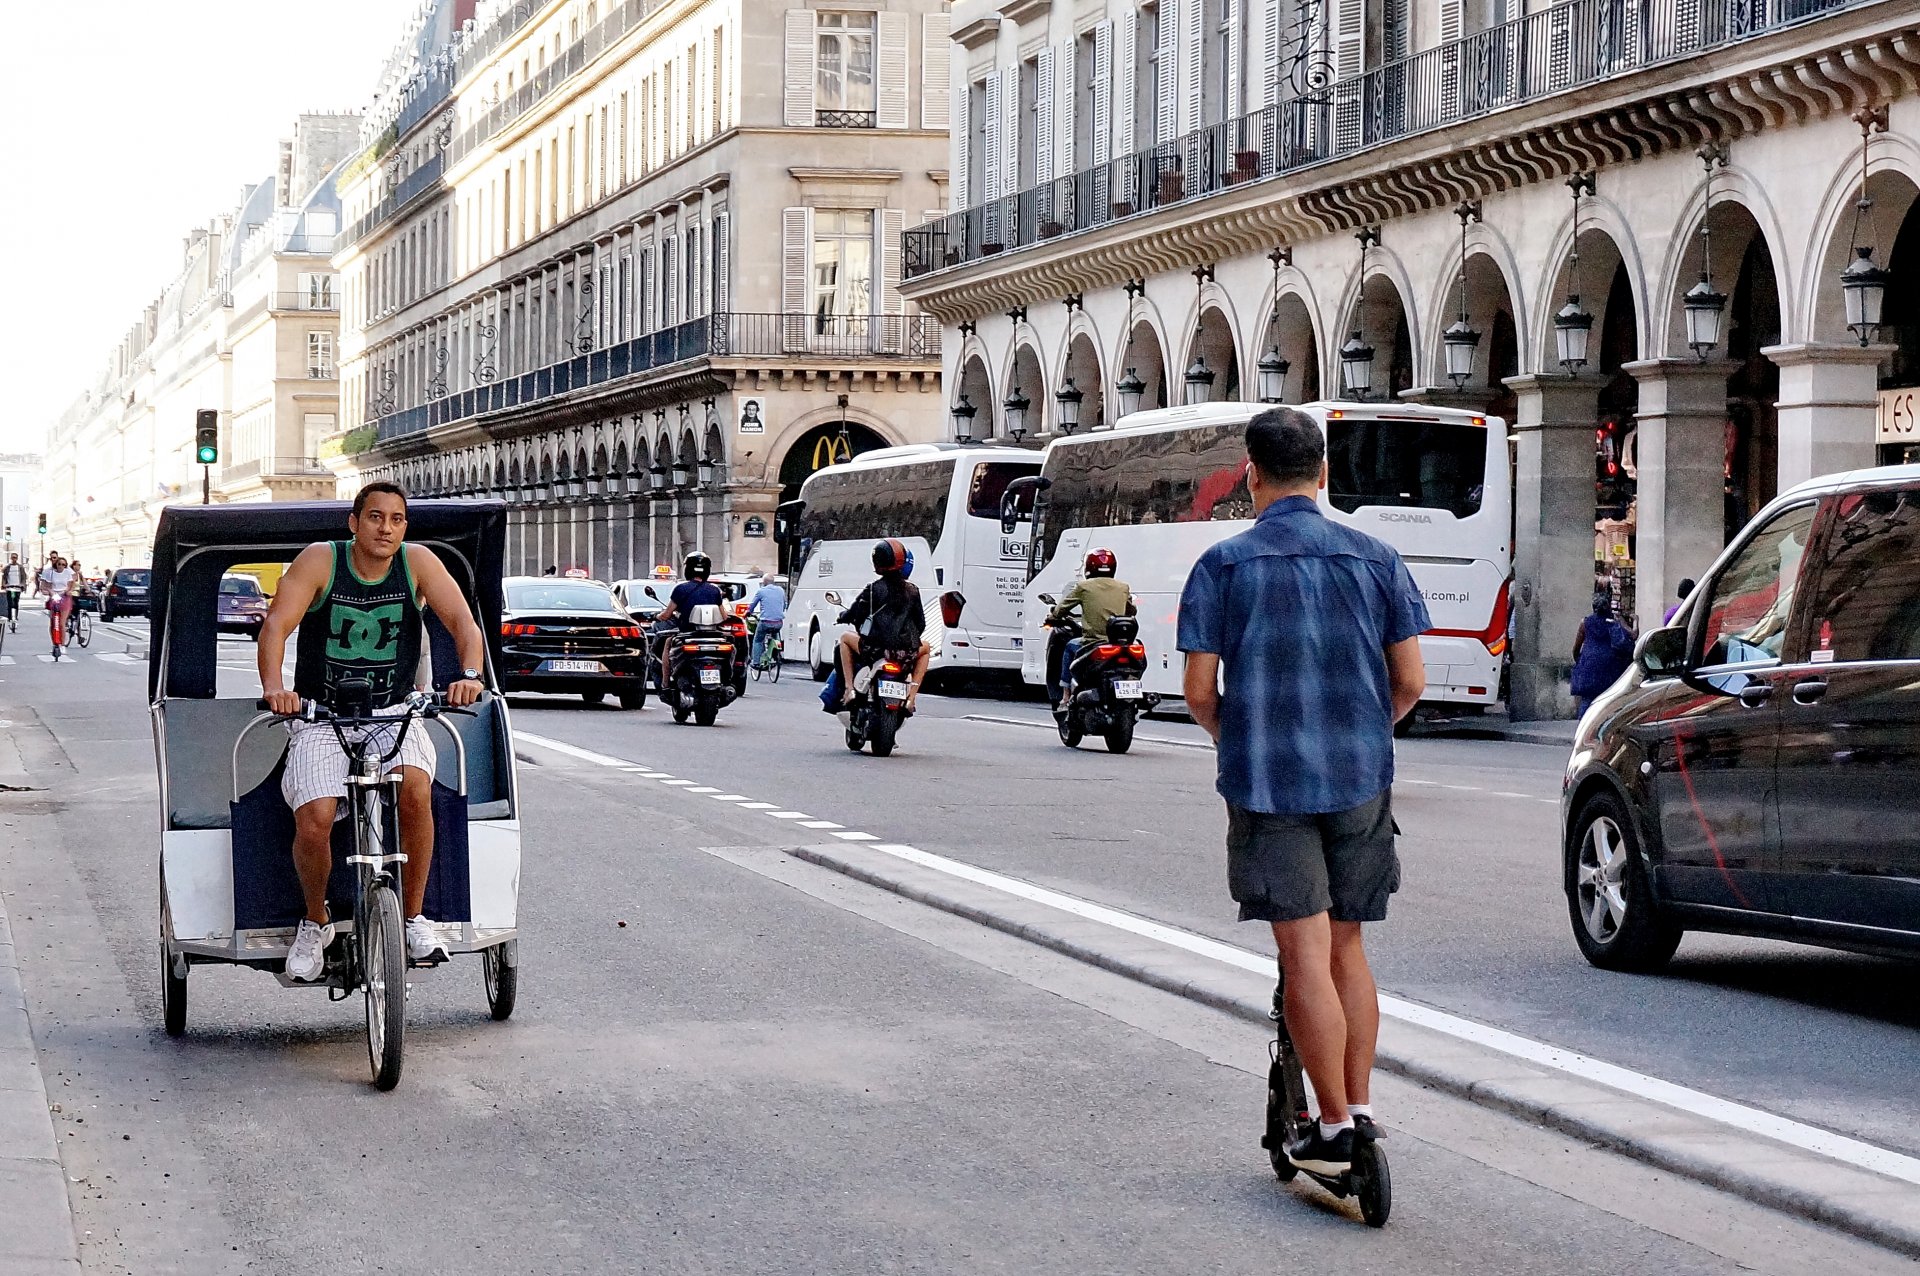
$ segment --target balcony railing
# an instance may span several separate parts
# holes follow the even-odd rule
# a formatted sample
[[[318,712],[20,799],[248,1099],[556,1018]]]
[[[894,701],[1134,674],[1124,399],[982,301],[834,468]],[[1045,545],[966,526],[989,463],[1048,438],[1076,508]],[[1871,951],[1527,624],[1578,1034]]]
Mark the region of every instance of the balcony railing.
[[[723,312],[703,317],[521,374],[396,410],[382,410],[383,405],[368,404],[365,420],[376,427],[379,443],[469,419],[522,407],[693,360],[742,356],[781,356],[799,359],[903,359],[937,361],[940,351],[940,326],[928,315],[821,316]]]
[[[316,457],[276,457],[251,460],[223,467],[221,481],[223,485],[258,477],[277,478],[332,477],[332,472]]]
[[[300,291],[296,292],[282,292],[274,294],[273,305],[274,310],[290,311],[337,312],[340,308],[339,294],[330,292],[322,293]]]
[[[816,109],[816,127],[825,128],[851,128],[872,129],[877,127],[877,111],[864,111]]]
[[[1364,151],[1407,137],[1763,34],[1874,0],[1568,0],[1552,7],[1343,80],[1309,97],[1286,98],[1267,108],[956,213],[904,232],[903,273],[912,278]]]

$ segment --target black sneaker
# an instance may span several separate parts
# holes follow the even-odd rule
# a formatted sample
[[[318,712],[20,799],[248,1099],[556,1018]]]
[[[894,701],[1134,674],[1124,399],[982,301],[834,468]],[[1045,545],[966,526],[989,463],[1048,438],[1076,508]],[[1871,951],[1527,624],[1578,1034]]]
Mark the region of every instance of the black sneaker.
[[[1289,1160],[1296,1168],[1327,1175],[1338,1175],[1351,1171],[1355,1132],[1350,1128],[1340,1130],[1332,1139],[1324,1138],[1316,1121],[1307,1136],[1290,1145],[1287,1150]]]
[[[1386,1138],[1386,1132],[1369,1115],[1355,1114],[1352,1118],[1355,1124],[1356,1138],[1374,1141]]]

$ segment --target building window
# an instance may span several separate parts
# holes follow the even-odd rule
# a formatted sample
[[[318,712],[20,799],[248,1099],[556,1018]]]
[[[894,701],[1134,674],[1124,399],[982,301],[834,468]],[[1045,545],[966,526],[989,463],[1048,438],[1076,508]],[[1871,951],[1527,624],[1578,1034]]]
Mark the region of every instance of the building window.
[[[863,324],[872,310],[871,288],[875,214],[868,210],[815,210],[814,221],[812,306],[818,333],[845,332],[854,324]]]
[[[329,332],[308,332],[307,337],[307,377],[315,381],[333,381],[333,334]]]
[[[310,310],[330,311],[338,308],[336,275],[323,273],[298,275],[297,304],[302,308]]]
[[[816,124],[823,127],[875,127],[875,15],[871,13],[822,13],[817,16]]]

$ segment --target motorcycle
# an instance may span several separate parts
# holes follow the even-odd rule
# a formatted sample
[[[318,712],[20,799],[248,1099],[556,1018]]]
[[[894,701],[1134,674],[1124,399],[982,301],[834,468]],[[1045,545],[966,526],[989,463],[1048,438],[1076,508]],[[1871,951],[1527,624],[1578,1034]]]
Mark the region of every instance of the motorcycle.
[[[690,628],[682,632],[669,623],[657,629],[649,657],[649,677],[660,700],[671,709],[675,722],[684,724],[690,717],[701,726],[712,726],[720,709],[740,694],[734,674],[736,648],[718,606],[706,605],[693,608],[689,616]]]
[[[912,664],[911,658],[900,653],[891,653],[856,669],[853,682],[854,698],[841,717],[845,724],[847,748],[858,753],[864,746],[870,745],[874,756],[884,758],[892,753],[899,725],[912,713],[906,708]]]
[[[1138,638],[1138,620],[1130,615],[1109,618],[1104,642],[1083,645],[1072,661],[1053,710],[1061,741],[1072,749],[1088,734],[1101,734],[1110,753],[1123,754],[1131,748],[1138,714],[1145,700],[1141,682],[1146,669],[1146,650]],[[1057,669],[1067,641],[1083,636],[1082,626],[1071,616],[1053,622],[1049,646],[1049,669]],[[1052,606],[1054,599],[1042,594],[1040,600]]]

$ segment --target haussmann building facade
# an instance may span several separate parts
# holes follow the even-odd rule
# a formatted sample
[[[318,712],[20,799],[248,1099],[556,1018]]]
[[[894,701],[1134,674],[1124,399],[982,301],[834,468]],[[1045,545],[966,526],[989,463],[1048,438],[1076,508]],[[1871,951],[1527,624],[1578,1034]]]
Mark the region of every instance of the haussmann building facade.
[[[948,403],[975,412],[950,426],[981,437],[1011,399],[1054,429],[1062,391],[1074,395],[1083,427],[1109,421],[1125,384],[1145,407],[1259,396],[1262,367],[1285,403],[1366,394],[1496,413],[1511,425],[1516,503],[1511,709],[1522,718],[1569,713],[1570,646],[1596,585],[1644,632],[1765,500],[1810,475],[1920,457],[1913,407],[1920,376],[1920,9],[1898,0],[1580,0],[1525,6],[1494,0],[1006,0],[963,0],[952,7],[952,215],[906,232],[904,294],[941,320]]]
[[[774,509],[813,470],[851,452],[941,437],[940,328],[901,296],[902,232],[945,211],[948,15],[942,3],[793,5],[754,0],[557,0],[480,9],[382,98],[343,189],[348,222],[337,257],[345,294],[343,484],[390,476],[418,495],[497,496],[511,504],[509,569],[580,568],[601,579],[629,578],[703,548],[720,569],[775,568]]]

